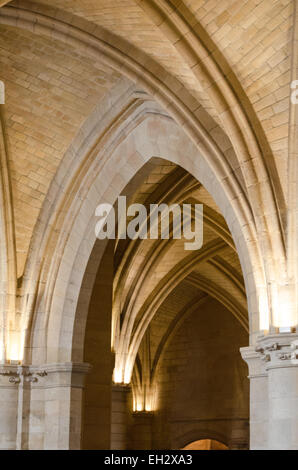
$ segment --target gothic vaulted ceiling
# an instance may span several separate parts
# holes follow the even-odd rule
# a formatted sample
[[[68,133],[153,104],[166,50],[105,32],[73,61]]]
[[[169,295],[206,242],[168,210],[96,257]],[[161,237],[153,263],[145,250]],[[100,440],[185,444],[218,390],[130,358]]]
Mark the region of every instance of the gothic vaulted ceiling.
[[[31,260],[32,248],[42,209],[51,203],[50,191],[57,183],[54,177],[64,164],[66,155],[74,153],[76,139],[87,140],[86,123],[103,117],[101,102],[111,108],[123,87],[129,87],[133,82],[136,90],[162,105],[164,97],[169,91],[180,100],[167,106],[165,114],[181,109],[180,125],[184,127],[184,117],[187,113],[200,123],[202,134],[206,133],[220,149],[245,197],[249,198],[254,191],[254,174],[247,165],[247,153],[260,174],[270,175],[281,228],[284,222],[284,206],[287,199],[289,106],[288,91],[292,77],[291,62],[294,2],[290,0],[119,0],[38,0],[0,1],[0,79],[6,83],[6,105],[1,111],[2,134],[11,192],[8,196],[13,217],[13,238],[16,273],[19,288]],[[115,249],[114,315],[116,319],[118,349],[125,354],[137,354],[150,320],[158,313],[158,324],[151,346],[157,362],[161,346],[184,313],[204,303],[208,296],[215,298],[236,316],[244,328],[248,328],[246,297],[240,265],[231,235],[218,208],[204,187],[183,169],[165,160],[153,159],[144,178],[131,192],[133,201],[143,203],[162,201],[203,203],[205,207],[204,246],[195,256],[187,256],[180,241],[162,243],[161,247],[150,241],[123,243],[119,241]],[[164,92],[156,93],[157,83]],[[144,272],[148,275],[144,281],[140,281]],[[120,317],[122,332],[118,323]]]

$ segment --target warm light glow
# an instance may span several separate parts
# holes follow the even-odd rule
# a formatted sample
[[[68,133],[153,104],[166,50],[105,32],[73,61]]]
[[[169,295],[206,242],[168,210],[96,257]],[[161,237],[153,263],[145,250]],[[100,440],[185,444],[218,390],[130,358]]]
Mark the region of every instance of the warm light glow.
[[[5,355],[4,354],[4,344],[1,340],[0,342],[0,362],[2,363],[4,360]]]
[[[13,343],[9,345],[8,358],[9,360],[14,361],[21,361],[23,358],[23,356],[20,350],[21,349],[19,344],[15,343]]]
[[[115,384],[119,384],[128,385],[130,382],[127,377],[125,379],[125,376],[123,381],[123,376],[122,371],[115,367],[113,375],[113,381]]]
[[[133,411],[138,412],[151,412],[155,409],[152,403],[152,398],[151,400],[149,395],[148,394],[145,398],[140,390],[135,397],[135,395],[134,394],[133,403]]]
[[[271,325],[279,329],[280,332],[291,332],[291,328],[296,327],[297,323],[295,308],[295,299],[293,293],[293,287],[288,284],[284,284],[270,283],[270,292],[268,296],[266,287],[259,287],[259,315],[260,331],[268,331]],[[270,312],[272,312],[272,316],[270,319]]]
[[[181,450],[200,450],[204,451],[211,450],[228,450],[228,447],[224,444],[218,441],[210,439],[204,439],[202,440],[195,441],[182,448],[184,449]]]
[[[140,402],[138,403],[135,405],[135,403],[133,408],[135,412],[152,412],[152,409],[150,405],[146,404],[145,409],[142,403]]]
[[[129,365],[128,360],[124,373],[123,372],[123,368],[120,360],[117,361],[117,355],[116,357],[116,362],[113,375],[113,379],[114,383],[121,384],[121,383],[127,385],[131,382],[131,368]]]
[[[136,412],[143,412],[144,410],[143,399],[142,394],[137,392],[137,394],[133,393],[133,411]]]
[[[111,327],[111,348],[113,352],[115,349],[115,342],[116,338],[115,337],[116,335],[115,330],[116,332],[115,323],[115,319],[113,314],[112,318]]]
[[[125,375],[124,378],[124,382],[125,384],[129,384],[130,382],[130,375]]]
[[[291,327],[295,327],[297,323],[297,320],[295,312],[295,300],[293,294],[293,289],[291,285],[287,284],[282,284],[278,285],[275,285],[272,291],[272,299],[273,321],[273,325],[278,328],[283,330],[283,332],[289,332]]]
[[[142,404],[140,403],[139,402],[136,406],[136,411],[140,412],[144,410]]]
[[[24,334],[23,332],[15,331],[10,331],[10,333],[7,348],[7,359],[10,361],[16,361],[20,362],[23,360],[24,348]]]
[[[131,380],[132,367],[131,367],[129,363],[126,366],[124,376],[124,383],[129,384]]]
[[[123,383],[122,377],[122,373],[121,370],[120,370],[115,367],[113,375],[113,382],[117,384],[119,384]]]
[[[267,290],[265,287],[260,287],[259,290],[259,320],[260,330],[263,331],[268,331],[270,322],[269,320],[270,318],[270,312],[268,299]]]

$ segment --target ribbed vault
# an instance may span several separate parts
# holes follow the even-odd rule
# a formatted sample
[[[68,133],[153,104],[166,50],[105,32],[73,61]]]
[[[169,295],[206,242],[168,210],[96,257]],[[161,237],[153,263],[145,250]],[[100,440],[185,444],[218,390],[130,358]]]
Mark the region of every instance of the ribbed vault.
[[[161,150],[167,146],[153,126],[165,130],[161,124],[162,117],[174,121],[190,140],[187,149],[194,154],[194,146],[208,167],[209,193],[191,174],[196,172],[197,159],[193,158],[187,173],[174,158],[171,164],[156,164],[141,188],[130,189],[132,200],[142,202],[158,201],[197,202],[205,205],[205,245],[198,257],[186,257],[180,241],[120,243],[116,245],[113,328],[117,367],[122,378],[130,377],[137,352],[151,321],[171,290],[185,282],[224,302],[247,329],[245,296],[239,263],[233,257],[237,246],[250,288],[249,308],[253,335],[258,331],[257,290],[287,280],[287,219],[286,215],[288,164],[286,160],[289,110],[285,93],[290,81],[291,36],[293,24],[293,3],[289,0],[236,3],[207,0],[197,2],[153,0],[111,2],[101,1],[39,1],[15,0],[0,9],[1,39],[0,57],[8,100],[1,112],[3,135],[2,165],[9,160],[7,175],[10,191],[4,195],[6,209],[2,214],[1,229],[7,245],[2,256],[8,259],[9,270],[1,273],[1,286],[10,281],[11,290],[1,303],[19,320],[8,325],[12,333],[26,335],[28,350],[38,337],[38,351],[43,338],[51,351],[45,352],[45,359],[60,357],[59,342],[65,333],[69,341],[76,335],[64,326],[63,312],[74,318],[83,276],[94,242],[91,235],[92,197],[112,201],[134,176],[134,170],[154,156],[164,157]],[[146,136],[157,153],[149,155],[145,144],[133,135],[148,115],[161,118],[146,129]],[[108,166],[120,148],[131,157],[131,167],[119,155],[113,160],[123,164],[122,173],[108,181]],[[221,203],[223,193],[229,202],[219,210],[210,193]],[[62,358],[70,352],[62,351]]]
[[[185,239],[153,240],[148,239],[124,240],[115,240],[114,269],[112,328],[112,342],[115,353],[115,363],[114,378],[116,382],[130,382],[132,372],[134,386],[135,406],[149,408],[153,406],[155,383],[155,373],[164,349],[174,331],[183,321],[186,315],[203,306],[211,297],[222,303],[248,332],[248,321],[246,297],[242,273],[237,254],[230,233],[218,208],[204,187],[184,170],[180,167],[160,158],[152,158],[132,180],[122,194],[129,194],[129,203],[142,203],[149,210],[151,204],[180,204],[187,203],[204,205],[204,246],[198,251],[185,251],[183,244]],[[177,225],[177,220],[173,219],[172,226]]]

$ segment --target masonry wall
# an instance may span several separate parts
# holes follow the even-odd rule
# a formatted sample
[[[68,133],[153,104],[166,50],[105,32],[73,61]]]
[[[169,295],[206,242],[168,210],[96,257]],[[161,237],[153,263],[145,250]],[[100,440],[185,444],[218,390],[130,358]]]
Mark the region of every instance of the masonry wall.
[[[109,243],[102,260],[98,271],[90,303],[86,331],[84,360],[92,365],[92,370],[87,378],[84,401],[83,424],[83,436],[82,449],[110,449],[111,425],[111,405],[112,383],[113,357],[111,350],[111,322],[112,300],[113,264],[113,252],[114,248],[113,243]]]
[[[216,439],[235,449],[248,447],[249,388],[247,367],[240,355],[239,348],[248,343],[248,335],[236,319],[222,306],[216,300],[211,300],[204,307],[187,318],[180,328],[174,335],[164,355],[158,374],[159,397],[158,404],[158,410],[155,414],[153,433],[153,448],[181,448],[193,441],[206,438]]]

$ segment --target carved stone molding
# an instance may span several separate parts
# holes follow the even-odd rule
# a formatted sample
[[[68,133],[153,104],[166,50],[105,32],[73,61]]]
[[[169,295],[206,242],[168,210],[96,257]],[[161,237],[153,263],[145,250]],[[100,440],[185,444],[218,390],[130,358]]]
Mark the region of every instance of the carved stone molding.
[[[9,383],[13,384],[28,383],[35,384],[40,381],[41,378],[47,378],[47,382],[52,383],[52,386],[58,385],[60,381],[56,377],[63,377],[63,383],[71,386],[74,382],[78,384],[84,383],[82,382],[87,373],[91,370],[91,366],[86,363],[58,363],[56,364],[45,364],[41,366],[16,365],[14,364],[4,364],[0,369],[0,376],[7,377]],[[79,380],[74,380],[73,377],[79,377]],[[43,381],[40,384],[41,386],[46,385]],[[69,379],[65,381],[65,376],[69,377]]]
[[[256,348],[255,351],[263,362],[265,362],[265,369],[267,370],[280,367],[298,367],[298,333],[286,333],[284,334],[277,334],[258,337]]]
[[[118,383],[114,383],[113,382],[112,387],[113,392],[126,393],[130,392],[131,390],[131,384]]]
[[[40,377],[45,377],[48,373],[44,370],[39,370],[31,371],[28,366],[23,366],[11,367],[8,365],[4,365],[0,370],[0,376],[7,376],[9,383],[18,384],[23,381],[24,382],[34,383],[38,381]]]
[[[249,347],[241,348],[240,351],[242,357],[245,362],[247,363],[249,371],[249,378],[265,377],[267,376],[267,372],[265,369],[265,362],[260,360],[261,358],[260,352],[255,350],[257,349],[256,348],[252,346]]]

